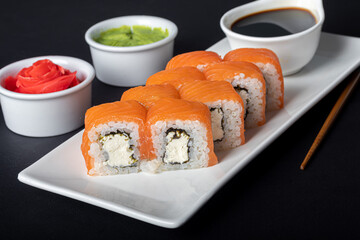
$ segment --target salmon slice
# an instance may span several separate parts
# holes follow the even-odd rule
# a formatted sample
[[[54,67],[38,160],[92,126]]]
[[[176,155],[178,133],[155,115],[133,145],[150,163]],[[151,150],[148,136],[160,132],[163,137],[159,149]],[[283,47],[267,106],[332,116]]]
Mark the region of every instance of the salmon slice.
[[[265,123],[266,91],[266,85],[261,71],[255,64],[243,61],[237,62],[226,61],[219,63],[213,64],[207,67],[203,72],[208,81],[225,81],[230,82],[236,91],[242,98],[245,110],[245,128],[251,128],[263,125]]]
[[[82,137],[81,151],[85,160],[86,166],[88,170],[88,175],[93,175],[93,170],[95,166],[95,161],[94,157],[91,157],[89,153],[92,142],[89,137],[89,134],[93,128],[98,126],[102,124],[107,124],[110,122],[130,122],[139,125],[139,138],[138,142],[140,155],[140,160],[147,157],[147,150],[144,127],[144,123],[146,119],[146,115],[147,111],[141,104],[133,100],[128,101],[107,103],[95,106],[88,109],[85,115],[85,130]]]
[[[231,51],[227,53],[224,57],[224,61],[242,61],[251,62],[255,64],[259,67],[263,74],[266,82],[267,92],[267,105],[266,109],[270,111],[273,110],[277,110],[283,108],[284,104],[284,81],[281,66],[279,60],[277,56],[274,52],[269,49],[261,48],[240,48]]]
[[[207,67],[203,72],[207,80],[214,81],[221,81],[225,80],[229,82],[231,82],[234,77],[243,74],[245,78],[246,77],[255,78],[265,83],[264,80],[261,70],[254,64],[244,61],[226,61],[228,62],[223,62],[215,64],[213,64]]]
[[[169,84],[165,84],[161,85],[155,85],[141,86],[133,88],[130,89],[124,92],[121,98],[121,101],[134,100],[135,100],[139,102],[144,105],[147,109],[153,105],[154,103],[160,99],[165,98],[180,98],[178,91],[177,91],[173,85]]]
[[[242,98],[237,93],[229,82],[225,81],[193,81],[195,82],[185,84],[180,88],[179,92],[182,99],[201,102],[207,105],[211,113],[213,139],[215,144],[216,149],[226,149],[233,148],[245,143],[244,126],[244,107]]]
[[[187,82],[195,80],[205,80],[205,77],[203,73],[195,67],[187,66],[183,67],[181,67],[172,69],[164,70],[154,74],[147,79],[146,85],[162,84],[166,84],[167,83],[172,85],[177,89],[185,82]]]
[[[149,159],[156,159],[164,165],[164,160],[160,160],[164,157],[165,153],[161,153],[161,148],[165,148],[164,144],[160,143],[166,136],[167,132],[175,129],[176,128],[182,129],[187,129],[193,149],[188,152],[197,151],[193,156],[205,155],[206,162],[205,166],[211,166],[217,164],[217,158],[214,152],[214,148],[211,127],[210,112],[208,108],[205,104],[198,102],[194,102],[178,99],[164,98],[156,102],[148,111],[146,123],[147,134],[151,143],[149,143]],[[205,146],[199,146],[196,139],[200,139],[206,143]],[[159,146],[159,143],[162,147],[155,148],[154,145]],[[180,166],[180,164],[176,164],[175,166]],[[171,164],[167,165],[171,168]],[[195,127],[200,125],[200,128]],[[194,161],[191,158],[190,161]]]
[[[206,66],[213,63],[217,63],[222,61],[222,59],[217,53],[210,51],[195,51],[191,52],[180,54],[172,58],[168,63],[166,67],[166,69],[171,69],[179,67],[188,66],[196,67],[197,68],[202,71]]]
[[[222,100],[234,101],[239,102],[242,104],[242,100],[240,96],[236,92],[230,83],[225,81],[195,81],[190,83],[186,83],[179,89],[179,93],[182,99],[193,101],[198,101],[204,103],[217,101]]]

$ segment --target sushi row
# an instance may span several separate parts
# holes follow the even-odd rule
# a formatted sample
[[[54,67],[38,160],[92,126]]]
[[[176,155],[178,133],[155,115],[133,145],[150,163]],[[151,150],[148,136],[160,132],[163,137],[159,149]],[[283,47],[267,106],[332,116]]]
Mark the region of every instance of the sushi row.
[[[85,129],[83,136],[81,148],[89,175],[109,175],[138,172],[142,171],[154,173],[169,170],[201,168],[211,166],[217,163],[217,158],[213,149],[227,149],[236,147],[245,143],[244,129],[259,126],[265,124],[265,111],[276,110],[283,107],[284,90],[283,79],[280,64],[275,54],[268,49],[236,49],[225,55],[223,60],[217,53],[209,51],[198,51],[181,54],[174,57],[168,63],[165,70],[156,73],[148,78],[145,86],[132,88],[123,93],[120,101],[94,106],[87,111],[85,117]]]
[[[120,101],[99,105],[91,108],[87,111],[85,119],[85,129],[83,136],[81,148],[89,175],[111,175],[137,172],[142,171],[154,173],[167,170],[188,169],[211,166],[217,163],[217,158],[214,152],[214,147],[211,129],[210,111],[203,103],[188,101],[176,98],[161,98],[148,109],[138,102],[134,100]]]
[[[283,107],[284,85],[281,67],[277,55],[271,50],[263,48],[240,48],[231,51],[226,54],[223,59],[216,53],[209,51],[198,51],[181,54],[176,56],[169,61],[166,67],[166,70],[179,68],[185,66],[191,66],[196,67],[203,72],[207,80],[223,80],[230,81],[234,87],[242,88],[237,81],[233,82],[235,80],[258,77],[259,73],[262,74],[265,80],[266,96],[266,110],[277,110]],[[151,82],[151,78],[147,81]],[[253,64],[257,67],[252,66]]]

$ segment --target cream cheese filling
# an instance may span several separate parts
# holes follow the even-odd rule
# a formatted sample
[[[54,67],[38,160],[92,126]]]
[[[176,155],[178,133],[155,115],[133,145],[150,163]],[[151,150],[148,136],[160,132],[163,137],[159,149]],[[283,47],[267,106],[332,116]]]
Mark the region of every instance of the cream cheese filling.
[[[244,119],[246,119],[248,111],[248,104],[250,100],[250,95],[247,89],[238,87],[235,87],[236,92],[239,94],[243,101],[245,111],[244,115]]]
[[[100,139],[100,142],[106,158],[106,161],[102,164],[112,167],[125,167],[133,165],[137,160],[133,158],[134,150],[130,143],[130,139],[127,134],[119,133],[114,133],[116,134],[111,134],[104,136]]]
[[[189,148],[188,143],[190,138],[189,135],[187,135],[185,131],[181,130],[172,130],[170,131],[169,131],[166,137],[166,142],[167,142],[166,146],[165,153],[163,160],[165,163],[176,164],[181,164],[189,161],[189,154],[188,156]]]
[[[223,123],[224,114],[221,108],[212,108],[210,109],[211,117],[211,121],[213,140],[216,141],[220,141],[222,140],[224,136]]]

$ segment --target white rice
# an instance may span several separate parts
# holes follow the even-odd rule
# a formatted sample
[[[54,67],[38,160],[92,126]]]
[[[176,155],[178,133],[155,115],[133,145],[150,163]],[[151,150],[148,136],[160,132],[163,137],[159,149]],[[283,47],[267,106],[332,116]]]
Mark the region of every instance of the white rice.
[[[281,80],[279,80],[279,74],[276,69],[274,65],[267,63],[266,64],[258,62],[259,63],[255,63],[259,68],[262,72],[265,80],[266,82],[266,87],[267,91],[266,96],[266,110],[269,111],[276,110],[280,109],[281,103],[280,99],[283,98],[281,88]]]
[[[88,133],[88,137],[91,143],[89,152],[87,153],[94,158],[94,168],[89,171],[89,175],[112,175],[121,174],[134,173],[139,171],[140,153],[138,149],[139,145],[139,134],[138,130],[139,126],[135,123],[129,122],[119,121],[121,122],[109,122],[106,124],[100,124],[92,128]],[[104,136],[111,133],[117,133],[115,132],[120,131],[128,133],[131,138],[129,144],[134,146],[134,158],[139,160],[138,161],[135,166],[127,167],[112,167],[108,165],[104,164],[106,160],[104,150],[102,150],[101,144],[99,141],[100,136]]]
[[[257,127],[260,122],[264,121],[264,108],[265,102],[263,102],[263,98],[265,93],[261,90],[263,87],[263,83],[256,78],[251,78],[249,77],[245,78],[245,75],[241,73],[235,76],[234,79],[229,79],[233,87],[237,87],[244,88],[248,90],[249,100],[247,103],[246,99],[243,99],[245,110],[245,112],[247,108],[247,113],[245,121],[245,128],[250,128]]]

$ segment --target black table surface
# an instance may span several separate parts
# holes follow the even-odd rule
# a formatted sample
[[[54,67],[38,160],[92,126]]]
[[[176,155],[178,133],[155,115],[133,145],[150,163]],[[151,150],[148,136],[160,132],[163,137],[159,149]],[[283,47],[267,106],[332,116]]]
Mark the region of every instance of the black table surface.
[[[333,90],[227,183],[188,221],[178,229],[166,229],[146,223],[82,202],[29,186],[18,181],[17,174],[82,129],[59,136],[46,138],[33,138],[17,135],[7,129],[1,112],[0,121],[0,239],[28,239],[32,237],[44,239],[94,239],[98,238],[141,239],[294,239],[360,239],[360,146],[359,142],[360,128],[360,85],[355,90],[304,172],[300,170],[299,166],[347,81],[345,80]],[[179,31],[175,44],[175,54],[207,48],[224,37],[219,25],[220,17],[229,9],[248,2],[244,0],[230,1],[119,1],[13,1],[2,2],[0,10],[0,67],[21,59],[46,55],[63,55],[81,58],[91,63],[89,48],[84,39],[85,31],[92,25],[102,20],[118,16],[140,14],[160,16],[171,20],[177,24]],[[323,31],[359,37],[359,1],[347,1],[325,0],[324,4],[326,16]],[[104,84],[95,79],[93,83],[93,105],[118,100],[125,88],[112,87]]]

